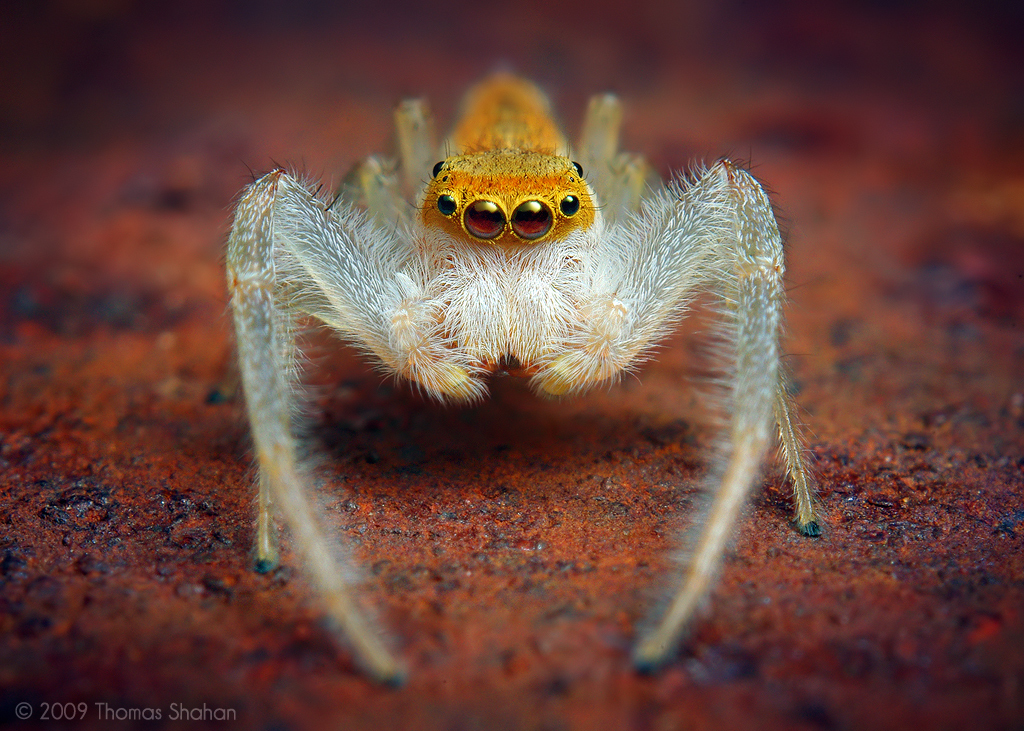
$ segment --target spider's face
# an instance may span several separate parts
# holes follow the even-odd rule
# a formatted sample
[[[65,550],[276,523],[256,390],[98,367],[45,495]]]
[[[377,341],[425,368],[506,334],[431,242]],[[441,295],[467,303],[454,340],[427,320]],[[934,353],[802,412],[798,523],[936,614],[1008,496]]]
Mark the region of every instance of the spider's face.
[[[512,150],[492,150],[450,157],[434,166],[433,177],[426,189],[421,210],[422,221],[426,226],[440,228],[454,237],[508,246],[528,245],[562,239],[572,231],[586,229],[593,225],[595,217],[594,202],[579,165],[568,158],[550,154]]]

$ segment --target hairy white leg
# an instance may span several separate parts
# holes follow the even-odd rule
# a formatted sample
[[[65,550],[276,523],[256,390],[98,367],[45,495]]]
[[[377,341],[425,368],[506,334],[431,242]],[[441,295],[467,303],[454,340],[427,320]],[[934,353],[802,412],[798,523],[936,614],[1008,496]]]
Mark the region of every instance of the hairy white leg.
[[[261,471],[258,478],[257,512],[255,550],[255,570],[260,573],[266,573],[273,570],[279,563],[279,554],[271,510],[272,501],[271,492],[271,486],[268,476]]]
[[[620,183],[617,190],[613,192],[614,197],[609,201],[609,206],[619,211],[619,215],[638,210],[643,196],[648,190],[660,187],[661,181],[653,172],[645,157],[631,153],[620,153],[616,158],[613,164],[613,168]]]
[[[394,160],[374,155],[364,158],[351,169],[343,181],[331,206],[362,206],[377,225],[385,229],[407,229],[411,226],[414,207],[410,201],[418,199],[433,164],[436,151],[433,120],[425,102],[421,100],[405,100],[394,111],[401,175],[397,173]]]
[[[408,204],[401,194],[399,181],[394,168],[394,161],[376,156],[369,156],[360,161],[346,176],[331,207],[364,206],[368,215],[379,227],[392,230],[402,226],[408,226],[411,212]]]
[[[619,134],[623,113],[621,104],[618,98],[612,94],[594,95],[589,102],[581,133],[579,149],[575,151],[577,161],[584,167],[585,177],[603,205],[606,198],[612,197],[610,188],[615,187],[611,166],[618,152]]]
[[[779,332],[784,293],[782,283],[784,268],[782,242],[769,200],[752,176],[724,160],[691,184],[675,184],[648,195],[637,212],[610,226],[600,240],[599,268],[592,276],[590,300],[582,307],[580,326],[561,354],[542,365],[532,382],[539,391],[560,394],[584,389],[630,366],[669,331],[696,293],[709,288],[721,297],[725,331],[732,343],[728,403],[731,415],[719,469],[712,476],[712,502],[700,522],[680,587],[657,626],[639,642],[634,654],[638,667],[652,667],[664,661],[676,647],[694,613],[710,591],[732,531],[756,478],[772,430],[773,410],[797,494],[797,521],[804,534],[816,534],[810,500],[811,485],[779,373]]]
[[[429,178],[430,171],[436,162],[437,148],[432,115],[425,101],[417,99],[403,101],[395,110],[395,123],[406,195],[408,200],[419,200],[423,187]]]
[[[292,532],[308,573],[326,603],[329,614],[354,647],[357,659],[372,675],[384,681],[398,681],[402,671],[356,603],[344,579],[345,565],[335,556],[306,495],[306,486],[299,471],[291,425],[291,392],[295,355],[291,324],[294,316],[307,315],[320,320],[346,339],[378,357],[389,370],[411,380],[435,397],[473,400],[486,391],[478,369],[461,350],[448,348],[444,331],[418,269],[408,232],[401,226],[377,224],[382,212],[398,200],[380,185],[371,159],[362,165],[363,182],[345,192],[377,207],[364,216],[344,198],[328,204],[305,186],[279,169],[263,177],[247,189],[238,204],[226,255],[241,374],[260,472],[257,526],[257,566],[266,570],[276,561],[268,506],[276,505]]]
[[[813,486],[804,455],[804,444],[796,423],[792,417],[794,406],[785,387],[784,379],[780,379],[780,383],[776,391],[774,407],[782,451],[793,487],[795,512],[794,521],[799,532],[810,537],[820,537],[820,528],[813,498]]]
[[[266,176],[247,189],[238,207],[228,245],[228,276],[244,393],[260,472],[260,489],[257,544],[258,560],[276,561],[270,535],[269,502],[273,501],[293,533],[294,539],[311,579],[326,603],[328,613],[354,648],[357,659],[371,675],[384,682],[397,682],[403,671],[381,640],[376,630],[360,610],[345,579],[346,569],[334,554],[305,491],[296,456],[296,447],[291,428],[291,398],[292,342],[288,316],[278,304],[276,242],[279,211],[279,183],[287,177],[279,172]]]
[[[605,219],[609,222],[615,221],[628,213],[639,209],[642,196],[648,187],[658,187],[652,175],[650,167],[641,155],[619,152],[619,134],[623,113],[620,101],[612,93],[591,97],[584,122],[578,154],[578,160],[584,168],[586,179],[596,193]]]
[[[635,647],[634,660],[641,669],[653,668],[666,660],[675,649],[692,617],[711,589],[730,536],[756,478],[770,437],[774,409],[788,454],[799,454],[780,378],[779,347],[784,265],[782,244],[771,206],[760,185],[748,174],[725,161],[707,173],[721,178],[729,194],[731,232],[717,253],[722,260],[718,272],[728,328],[735,333],[735,360],[732,376],[728,443],[721,473],[716,476],[710,508],[698,530],[681,585],[658,624]],[[801,461],[795,465],[798,490],[809,492],[808,477]]]
[[[643,201],[639,211],[606,228],[599,240],[600,252],[592,258],[596,266],[589,276],[590,298],[582,304],[579,327],[561,349],[539,368],[530,384],[540,392],[555,395],[581,392],[630,368],[657,342],[668,334],[695,294],[708,282],[713,266],[721,266],[719,250],[730,231],[728,186],[722,175],[711,171],[690,186],[673,186],[654,192]]]
[[[411,234],[401,228],[379,226],[354,209],[330,210],[303,185],[286,174],[273,173],[276,192],[273,206],[274,232],[278,245],[275,259],[280,297],[291,310],[311,315],[335,330],[339,335],[377,357],[389,371],[414,382],[428,394],[439,399],[475,400],[487,391],[479,370],[461,350],[449,348],[437,301],[427,290],[429,278],[412,248]]]

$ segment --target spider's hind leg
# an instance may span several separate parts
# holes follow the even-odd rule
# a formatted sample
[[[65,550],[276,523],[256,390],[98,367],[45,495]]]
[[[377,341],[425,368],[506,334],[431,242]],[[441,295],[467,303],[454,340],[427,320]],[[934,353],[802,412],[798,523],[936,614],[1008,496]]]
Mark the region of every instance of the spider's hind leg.
[[[331,205],[346,204],[365,208],[370,217],[379,225],[387,229],[409,224],[413,210],[412,206],[418,199],[427,180],[436,155],[433,119],[424,100],[405,100],[396,109],[394,115],[399,156],[399,161],[379,156],[368,156],[355,165],[345,177]]]
[[[586,179],[596,193],[606,220],[613,221],[625,214],[639,209],[642,196],[651,188],[660,187],[660,181],[643,156],[631,153],[619,151],[619,133],[623,114],[621,102],[612,93],[593,96],[588,106],[577,154],[585,172]]]
[[[429,179],[431,169],[437,161],[437,143],[435,135],[433,118],[426,102],[420,99],[408,99],[399,104],[394,113],[396,130],[406,198],[415,202],[419,200],[424,185]]]
[[[409,216],[409,206],[401,194],[400,185],[393,160],[377,156],[370,156],[363,159],[353,167],[345,177],[331,205],[332,209],[344,205],[363,207],[371,218],[380,226],[390,229],[398,223],[405,223]]]

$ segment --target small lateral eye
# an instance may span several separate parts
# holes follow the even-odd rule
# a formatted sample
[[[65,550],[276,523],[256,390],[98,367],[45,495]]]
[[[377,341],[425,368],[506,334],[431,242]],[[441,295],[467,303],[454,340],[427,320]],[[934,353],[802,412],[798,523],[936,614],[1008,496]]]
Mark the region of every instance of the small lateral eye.
[[[496,203],[486,200],[478,200],[466,207],[463,219],[466,228],[472,236],[482,239],[491,239],[497,237],[505,227],[505,215]]]
[[[582,178],[584,177],[583,169],[579,162],[572,161],[572,165],[576,172],[579,177]]]
[[[432,177],[436,177],[440,173],[443,168],[445,161],[440,161],[433,166],[432,173]]]
[[[437,208],[444,216],[450,216],[455,213],[457,206],[455,199],[449,195],[440,195],[437,200]]]
[[[551,228],[553,220],[552,214],[548,206],[537,200],[530,200],[522,203],[516,208],[511,217],[511,225],[514,232],[520,237],[527,240],[534,240],[543,237]]]
[[[579,211],[580,205],[579,199],[575,196],[571,195],[567,195],[560,203],[559,208],[563,215],[570,217],[574,215]]]

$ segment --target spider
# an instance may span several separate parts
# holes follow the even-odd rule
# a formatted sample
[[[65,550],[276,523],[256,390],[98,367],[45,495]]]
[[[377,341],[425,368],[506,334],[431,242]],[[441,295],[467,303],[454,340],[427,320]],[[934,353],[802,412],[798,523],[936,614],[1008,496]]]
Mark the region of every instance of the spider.
[[[400,682],[404,669],[358,606],[311,501],[292,430],[298,364],[294,330],[299,317],[320,321],[429,395],[441,400],[471,401],[485,397],[487,376],[501,372],[526,377],[537,394],[557,396],[582,392],[633,367],[682,318],[700,293],[715,295],[728,342],[727,395],[729,414],[722,457],[710,477],[712,498],[667,608],[635,646],[633,661],[640,670],[652,670],[671,657],[713,585],[728,539],[775,432],[793,485],[796,528],[806,536],[819,535],[810,478],[778,359],[785,258],[771,203],[757,180],[727,159],[685,178],[662,184],[640,156],[617,151],[622,106],[613,95],[597,95],[590,102],[575,156],[551,115],[548,100],[534,84],[509,75],[497,75],[472,88],[439,163],[427,105],[419,100],[403,102],[395,112],[400,164],[373,156],[359,163],[333,198],[278,168],[255,181],[240,196],[227,246],[227,272],[241,375],[259,471],[256,531],[256,569],[267,572],[279,562],[271,508],[281,514],[330,619],[367,673],[383,682]]]

